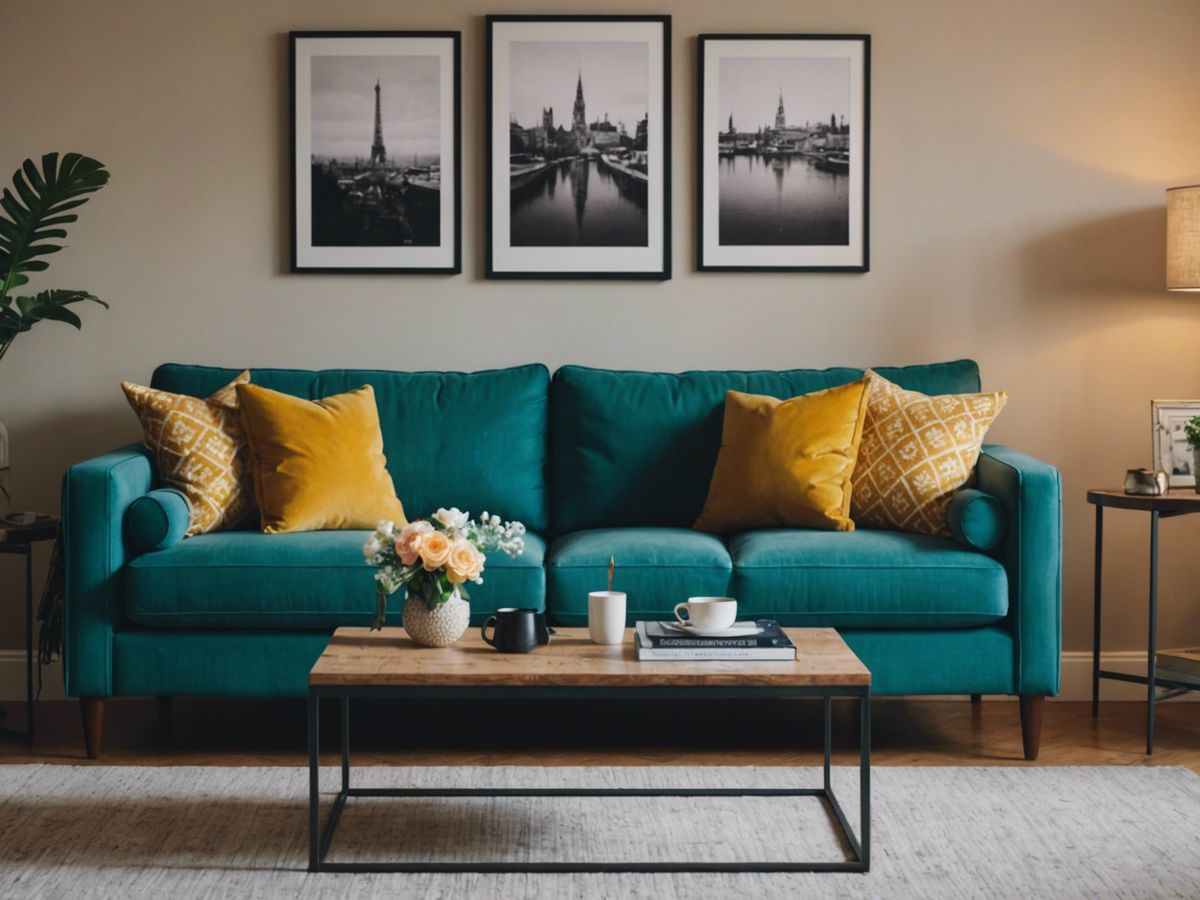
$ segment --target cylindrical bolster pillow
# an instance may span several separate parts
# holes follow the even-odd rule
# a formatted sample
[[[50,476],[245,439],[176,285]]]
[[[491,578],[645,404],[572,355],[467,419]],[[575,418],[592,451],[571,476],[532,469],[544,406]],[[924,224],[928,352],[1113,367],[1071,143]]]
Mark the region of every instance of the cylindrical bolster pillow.
[[[165,549],[177,543],[184,537],[190,524],[190,506],[184,494],[178,490],[166,488],[153,490],[135,500],[127,510],[125,521],[130,537],[136,546],[145,551]]]
[[[1007,524],[1005,510],[997,498],[980,490],[968,488],[961,490],[952,498],[948,510],[948,524],[953,537],[965,546],[983,550],[990,550],[999,544],[1005,536]]]

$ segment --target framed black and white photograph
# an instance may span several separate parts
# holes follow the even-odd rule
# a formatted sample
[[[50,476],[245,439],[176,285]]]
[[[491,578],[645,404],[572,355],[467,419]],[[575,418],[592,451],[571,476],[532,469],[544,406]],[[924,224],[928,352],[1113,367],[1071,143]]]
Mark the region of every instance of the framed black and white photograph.
[[[364,272],[379,273],[453,274],[461,271],[460,224],[460,32],[291,32],[292,271],[300,273]]]
[[[1196,485],[1196,475],[1193,452],[1187,441],[1186,425],[1193,417],[1200,416],[1200,400],[1152,400],[1152,430],[1153,468],[1168,472],[1169,487],[1191,487]]]
[[[782,271],[868,272],[868,219],[870,35],[719,35],[699,36],[699,269],[707,271],[767,270]]]
[[[670,277],[670,16],[489,16],[487,20],[487,219],[486,276],[493,278],[622,278],[665,279]]]

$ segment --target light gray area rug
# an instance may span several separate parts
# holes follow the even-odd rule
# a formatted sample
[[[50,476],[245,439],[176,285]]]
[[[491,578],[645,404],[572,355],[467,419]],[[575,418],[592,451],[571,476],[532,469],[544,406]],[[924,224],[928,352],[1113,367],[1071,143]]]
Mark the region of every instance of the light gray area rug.
[[[876,768],[873,772],[872,870],[869,874],[361,875],[307,873],[307,769],[300,768],[0,766],[0,897],[337,897],[524,898],[634,897],[670,900],[704,897],[1195,897],[1200,889],[1200,777],[1186,768],[1101,767]],[[843,852],[820,800],[801,798],[664,798],[351,799],[329,860],[402,858],[767,860],[806,857],[838,858]],[[355,770],[355,786],[629,786],[816,786],[820,770],[785,768],[425,768],[366,767]],[[837,768],[834,787],[857,828],[857,769]],[[326,768],[321,774],[327,807],[338,771]]]

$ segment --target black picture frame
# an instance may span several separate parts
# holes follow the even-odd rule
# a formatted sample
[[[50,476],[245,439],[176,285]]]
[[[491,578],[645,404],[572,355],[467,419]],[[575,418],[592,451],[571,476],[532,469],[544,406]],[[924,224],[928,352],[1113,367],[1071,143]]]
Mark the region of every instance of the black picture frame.
[[[290,271],[294,274],[380,274],[453,275],[462,273],[462,166],[461,31],[372,31],[351,30],[347,31],[289,31],[289,148],[290,170]],[[298,128],[310,124],[298,121],[298,42],[354,39],[428,39],[448,41],[451,79],[448,98],[444,86],[439,100],[443,108],[450,106],[452,135],[449,141],[453,158],[449,171],[453,180],[453,196],[448,203],[441,200],[441,192],[446,174],[445,151],[441,151],[438,169],[439,215],[439,242],[436,246],[444,260],[429,264],[418,261],[414,264],[344,264],[314,263],[306,251],[311,245],[311,207],[306,220],[304,210],[297,206],[308,193],[301,188],[298,179],[302,176],[297,157],[300,144]],[[307,244],[301,237],[306,221],[310,235]],[[446,211],[451,215],[448,228],[440,224]],[[397,244],[396,249],[410,249]],[[350,252],[361,248],[349,246]],[[334,256],[332,252],[320,256]]]
[[[697,269],[702,272],[774,272],[865,273],[869,271],[870,213],[871,36],[867,34],[762,34],[742,34],[723,33],[698,35],[697,135],[697,190],[696,225]],[[850,225],[851,241],[857,232],[859,250],[853,262],[840,261],[831,263],[807,261],[794,263],[749,261],[738,262],[731,259],[738,252],[723,249],[732,245],[711,241],[715,230],[719,236],[719,218],[714,225],[714,213],[719,211],[719,198],[711,198],[711,189],[720,178],[711,176],[709,167],[720,162],[720,122],[708,122],[709,105],[706,90],[708,75],[706,48],[718,42],[760,42],[845,42],[861,44],[861,71],[858,76],[861,87],[861,122],[852,131],[861,131],[861,172],[859,176],[860,209],[857,229]],[[714,261],[714,249],[720,249],[724,260]],[[781,256],[784,251],[774,251],[770,256]],[[715,142],[710,130],[717,128]],[[852,157],[855,144],[851,143],[849,152]]]
[[[485,243],[485,276],[490,279],[533,279],[668,280],[672,276],[671,216],[671,15],[487,15],[486,21],[485,100],[486,155],[484,179],[486,200]],[[656,24],[661,27],[661,109],[659,113],[662,165],[659,177],[661,184],[656,193],[647,179],[648,248],[652,249],[655,238],[661,240],[653,268],[630,270],[597,267],[545,270],[526,266],[513,268],[497,258],[497,215],[511,216],[511,201],[506,200],[502,206],[496,202],[498,184],[494,173],[497,166],[494,130],[498,114],[508,119],[508,110],[496,110],[494,100],[496,53],[496,27],[508,23],[571,23],[583,26],[591,23],[647,25]],[[660,205],[661,231],[649,224],[653,217],[650,212],[656,203]],[[557,247],[540,245],[536,249],[542,254],[552,254]],[[505,149],[502,170],[509,173],[510,156]],[[579,39],[586,41],[586,28]],[[648,75],[652,80],[656,73],[651,70]],[[653,114],[647,109],[647,120]]]

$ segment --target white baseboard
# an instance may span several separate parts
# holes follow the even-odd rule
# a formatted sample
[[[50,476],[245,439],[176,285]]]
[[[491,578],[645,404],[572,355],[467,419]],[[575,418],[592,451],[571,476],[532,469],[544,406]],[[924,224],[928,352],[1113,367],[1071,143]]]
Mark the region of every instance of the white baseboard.
[[[1091,701],[1092,657],[1090,651],[1070,651],[1063,653],[1060,700],[1077,701]],[[1,650],[0,655],[0,701],[10,702],[24,699],[24,676],[25,654],[20,650]],[[1145,674],[1146,656],[1142,651],[1116,651],[1102,654],[1102,667],[1108,670],[1131,674]],[[1140,685],[1108,680],[1101,680],[1101,699],[1111,701],[1137,701],[1145,699],[1146,689]],[[57,662],[44,668],[41,698],[47,700],[60,700],[64,698],[61,666]],[[1191,693],[1181,700],[1200,701],[1200,693]],[[37,674],[35,665],[35,686]]]
[[[1060,700],[1091,700],[1092,656],[1091,651],[1069,651],[1062,654],[1062,664]],[[1146,676],[1147,657],[1145,651],[1116,651],[1101,654],[1101,668],[1119,673]],[[1100,700],[1117,701],[1145,701],[1147,694],[1146,686],[1137,684],[1106,679],[1100,679]],[[1200,701],[1200,693],[1194,692],[1178,698],[1181,701]]]
[[[25,700],[25,672],[26,656],[24,650],[0,650],[0,701],[8,703]],[[65,698],[63,684],[61,664],[57,662],[43,668],[40,700],[60,700]],[[35,695],[37,695],[38,675],[37,661],[35,657],[33,673]]]

